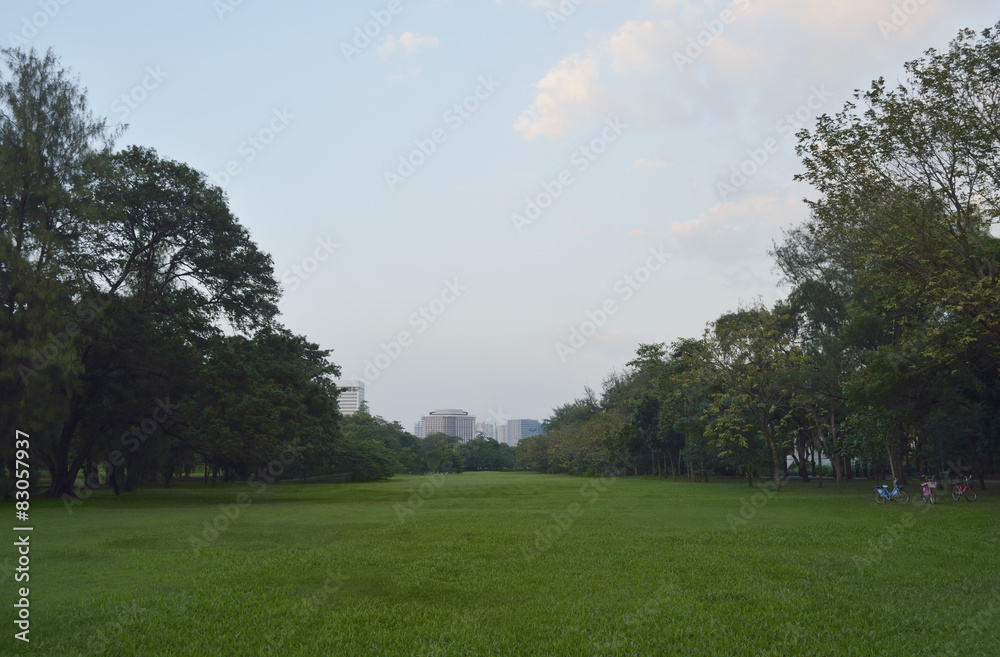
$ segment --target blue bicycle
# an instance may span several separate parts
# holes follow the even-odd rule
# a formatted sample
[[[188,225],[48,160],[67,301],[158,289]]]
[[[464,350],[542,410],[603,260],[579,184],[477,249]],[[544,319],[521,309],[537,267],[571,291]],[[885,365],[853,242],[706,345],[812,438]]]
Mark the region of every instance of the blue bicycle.
[[[899,488],[897,479],[893,476],[893,488],[890,490],[888,485],[884,485],[874,488],[873,492],[876,502],[881,504],[887,501],[893,501],[903,503],[908,503],[909,499],[909,494]]]

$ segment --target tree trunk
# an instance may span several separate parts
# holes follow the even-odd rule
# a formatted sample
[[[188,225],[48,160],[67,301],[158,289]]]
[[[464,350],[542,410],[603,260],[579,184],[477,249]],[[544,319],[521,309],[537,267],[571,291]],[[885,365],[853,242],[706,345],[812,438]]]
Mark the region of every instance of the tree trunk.
[[[807,461],[806,450],[806,446],[802,442],[797,440],[795,445],[795,449],[798,453],[798,459],[795,458],[795,454],[793,452],[792,456],[797,466],[799,477],[803,483],[809,483],[809,477],[806,465]]]
[[[823,489],[824,480],[824,476],[822,460],[823,456],[822,447],[821,449],[821,443],[816,445],[815,449],[818,457],[817,460],[819,469],[817,473],[818,481],[818,487]]]
[[[114,466],[114,464],[108,463],[109,468],[106,481],[113,491],[116,496],[121,494],[121,488],[119,480],[119,472],[121,468]]]
[[[902,457],[900,453],[901,449],[894,449],[896,442],[901,446],[905,436],[899,435],[895,441],[888,438],[884,439],[884,443],[887,450],[892,475],[897,481],[900,486],[907,484],[905,476]]]
[[[50,472],[52,479],[48,495],[54,497],[60,497],[65,494],[71,493],[75,485],[76,477],[85,464],[90,455],[96,440],[96,436],[92,435],[84,441],[71,462],[69,458],[73,437],[83,416],[83,402],[75,396],[72,402],[73,409],[62,429],[55,457],[56,471]]]
[[[764,434],[771,449],[774,467],[775,490],[778,492],[782,491],[781,484],[781,460],[779,457],[776,442],[770,430]],[[787,469],[787,458],[784,465]]]
[[[845,477],[845,460],[841,456],[833,454],[832,450],[828,450],[830,457],[831,465],[834,471],[835,479],[836,483],[843,483],[847,477]],[[831,445],[836,445],[837,433],[835,402],[831,399],[830,418],[830,441]]]

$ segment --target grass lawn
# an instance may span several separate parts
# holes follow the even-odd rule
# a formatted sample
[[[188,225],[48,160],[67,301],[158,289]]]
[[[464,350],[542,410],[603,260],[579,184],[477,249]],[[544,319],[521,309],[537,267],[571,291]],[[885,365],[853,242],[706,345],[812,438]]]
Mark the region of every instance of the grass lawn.
[[[466,473],[432,478],[402,476],[388,482],[348,485],[207,486],[190,483],[117,498],[101,491],[68,514],[60,500],[33,500],[31,510],[31,646],[15,640],[13,567],[17,554],[9,539],[0,553],[7,632],[0,638],[2,655],[538,655],[1000,655],[1000,494],[982,490],[975,504],[942,496],[933,508],[919,503],[919,486],[910,486],[911,504],[874,504],[870,484],[787,484],[784,493],[770,497],[743,484],[677,484],[648,478],[607,480],[515,473]],[[0,510],[13,520],[13,504],[7,501]]]

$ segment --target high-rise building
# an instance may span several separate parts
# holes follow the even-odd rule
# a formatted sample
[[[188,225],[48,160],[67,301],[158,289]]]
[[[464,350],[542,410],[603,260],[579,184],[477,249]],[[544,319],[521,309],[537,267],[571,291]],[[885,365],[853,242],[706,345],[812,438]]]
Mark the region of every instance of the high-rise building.
[[[459,409],[437,409],[421,419],[421,427],[422,437],[427,437],[436,433],[440,433],[459,438],[463,443],[475,438],[476,426],[476,418]]]
[[[545,434],[544,429],[539,421],[530,419],[516,419],[507,421],[506,434],[506,442],[512,446],[516,446],[521,439],[531,436]]]
[[[365,389],[364,382],[359,380],[339,380],[334,383],[339,390],[338,401],[340,412],[345,415],[350,415],[360,410],[364,402],[365,394]]]
[[[484,437],[496,440],[497,436],[497,427],[495,423],[491,422],[484,422],[482,423],[477,423],[476,428],[477,434],[481,433]]]
[[[422,431],[422,422],[419,421],[415,423],[413,435],[417,437],[422,439],[424,437]]]
[[[497,434],[497,441],[501,443],[508,444],[507,435],[507,424],[496,424]]]

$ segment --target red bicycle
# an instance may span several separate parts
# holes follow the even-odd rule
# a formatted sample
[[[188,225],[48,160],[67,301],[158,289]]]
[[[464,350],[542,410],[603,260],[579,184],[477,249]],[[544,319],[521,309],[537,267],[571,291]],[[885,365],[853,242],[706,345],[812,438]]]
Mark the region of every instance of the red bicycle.
[[[962,481],[959,482],[952,485],[952,498],[956,501],[963,497],[970,502],[975,502],[977,499],[977,495],[970,482],[970,476],[964,476]]]

